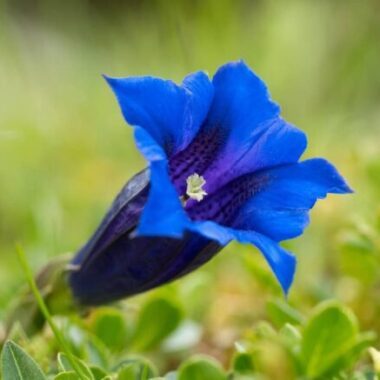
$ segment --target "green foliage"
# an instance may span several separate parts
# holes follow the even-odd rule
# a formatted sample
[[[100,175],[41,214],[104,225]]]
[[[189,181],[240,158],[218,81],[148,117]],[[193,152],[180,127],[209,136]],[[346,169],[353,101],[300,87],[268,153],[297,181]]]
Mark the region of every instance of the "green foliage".
[[[197,355],[182,360],[177,367],[177,371],[165,374],[162,368],[158,369],[144,356],[137,357],[129,352],[135,350],[134,346],[126,347],[110,358],[110,364],[103,368],[94,365],[92,359],[82,351],[83,359],[75,358],[76,367],[80,369],[81,374],[88,380],[151,380],[155,379],[174,380],[225,380],[229,379],[240,380],[270,378],[275,375],[271,362],[275,358],[278,368],[287,368],[288,374],[293,373],[289,379],[298,379],[323,380],[327,379],[346,380],[374,379],[375,374],[379,371],[379,352],[373,348],[369,349],[373,363],[372,367],[363,367],[361,371],[352,370],[368,348],[376,342],[376,336],[370,332],[360,332],[357,319],[351,310],[338,301],[325,301],[315,307],[307,317],[295,309],[289,314],[298,316],[296,325],[286,322],[276,329],[266,321],[258,322],[254,328],[248,328],[244,337],[235,343],[236,352],[232,354],[229,372],[225,370],[220,362],[209,356]],[[33,360],[18,346],[9,341],[4,347],[2,358],[4,379],[14,379],[6,376],[7,372],[12,374],[18,367],[25,368],[30,372],[32,368],[38,375],[37,379],[45,379],[42,372]],[[105,315],[105,309],[94,310],[94,316],[90,316],[88,327],[83,326],[83,331],[74,320],[66,322],[82,332],[67,337],[69,344],[73,343],[71,339],[82,340],[82,344],[93,338],[92,331],[99,331],[96,322],[98,312],[101,317]],[[73,367],[66,354],[59,352],[56,363],[54,380],[65,380],[78,379],[78,375],[73,371]],[[170,296],[167,300],[161,293],[154,305],[168,305],[173,301]],[[138,322],[142,314],[151,309],[152,297],[146,302],[137,315]],[[151,352],[159,353],[158,345],[150,347]],[[132,332],[137,336],[141,328],[137,322],[136,330]],[[113,351],[113,347],[104,347],[105,353]],[[268,308],[273,307],[273,301],[269,301]],[[11,346],[16,354],[10,355]],[[116,316],[122,311],[115,311]],[[276,324],[279,319],[275,316]],[[161,313],[166,316],[171,314]],[[168,334],[160,334],[161,337]]]
[[[65,353],[59,353],[57,358],[58,366],[59,370],[63,372],[70,372],[68,373],[74,372],[75,374],[75,369],[71,360],[69,360],[69,359]],[[76,364],[76,368],[80,368],[80,372],[89,380],[95,380],[95,378],[91,370],[88,365],[81,360],[74,358]]]
[[[73,371],[68,371],[66,372],[62,372],[58,374],[54,377],[54,380],[77,380],[78,378],[75,372]]]
[[[300,324],[303,320],[302,315],[295,309],[291,307],[288,303],[283,300],[279,299],[270,300],[267,304],[267,313],[269,318],[271,319],[272,323],[278,327],[280,327],[286,323],[296,324]]]
[[[94,334],[100,339],[100,341],[112,351],[119,351],[123,349],[127,343],[128,333],[128,329],[126,323],[125,317],[119,310],[112,308],[100,308],[93,316],[91,323],[91,329]]]
[[[2,354],[2,376],[3,380],[46,380],[46,377],[40,368],[34,360],[19,346],[12,341],[8,341],[4,346]]]
[[[14,241],[22,241],[35,274],[47,261],[51,267],[36,279],[44,302],[78,367],[94,380],[152,379],[179,380],[179,376],[207,376],[235,380],[373,380],[380,376],[380,202],[380,93],[378,0],[314,1],[211,0],[199,1],[92,1],[0,0],[0,180],[0,342],[3,380],[19,380],[18,368],[32,380],[33,373],[51,379],[78,379],[62,352],[31,292],[23,288],[25,279],[14,251]],[[120,304],[78,312],[66,312],[71,301],[62,277],[53,270],[83,244],[124,182],[146,164],[135,147],[131,130],[126,128],[113,99],[98,73],[118,76],[151,74],[178,80],[191,71],[205,69],[211,74],[222,62],[242,58],[268,82],[272,97],[281,104],[285,118],[306,131],[309,139],[309,156],[324,156],[334,162],[356,192],[345,199],[331,196],[312,211],[311,224],[303,236],[285,245],[298,256],[298,272],[287,300],[261,256],[250,247],[233,244],[200,270],[161,290],[129,299]],[[195,353],[206,353],[210,358],[191,357]]]
[[[353,313],[348,309],[339,304],[333,302],[329,302],[320,305],[316,309],[306,325],[304,329],[301,348],[301,354],[306,376],[311,379],[320,378],[329,374],[337,374],[340,370],[345,368],[350,361],[354,361],[356,357],[352,358],[356,353],[358,346],[362,349],[371,344],[371,340],[365,339],[359,335],[357,320]]]
[[[294,378],[315,380],[332,379],[351,379],[359,379],[374,376],[379,370],[379,352],[373,348],[369,350],[373,363],[373,369],[357,372],[351,371],[364,351],[376,342],[376,335],[371,332],[361,333],[357,318],[349,308],[339,301],[326,301],[319,304],[306,316],[280,298],[267,301],[266,309],[272,324],[267,321],[259,321],[253,329],[249,328],[241,341],[235,342],[236,352],[232,355],[230,372],[225,371],[222,365],[212,357],[196,355],[181,362],[176,371],[168,373],[164,379],[187,380],[227,380],[231,375],[235,379],[254,378],[258,376],[273,376],[271,362],[267,359],[275,352],[282,364]],[[156,352],[170,334],[174,333],[183,321],[183,310],[174,293],[161,291],[146,299],[140,306],[134,318],[127,317],[123,310],[109,307],[98,308],[91,313],[87,321],[81,321],[76,318],[64,318],[59,321],[54,321],[30,275],[30,270],[21,250],[20,257],[34,294],[55,335],[56,343],[65,348],[66,352],[58,354],[54,379],[68,380],[81,378],[87,380],[105,380],[109,379],[126,380],[149,380],[161,374],[147,358],[133,356],[132,351],[145,351]],[[22,380],[27,372],[37,379],[45,379],[45,375],[34,361],[15,343],[8,341],[4,347],[2,357],[3,376],[5,380],[17,376]],[[13,336],[24,341],[28,338],[17,322],[11,330]]]
[[[147,360],[142,358],[138,359],[139,358],[130,359],[125,361],[119,366],[120,368],[117,373],[117,380],[136,380],[134,379],[148,380],[156,376],[157,376],[157,371],[151,363]]]
[[[185,361],[180,367],[178,373],[178,380],[227,380],[227,376],[224,372],[220,365],[215,359],[203,356],[195,356]]]
[[[182,311],[177,302],[169,298],[156,297],[149,300],[142,306],[137,319],[137,325],[133,339],[133,347],[137,350],[142,350],[142,351],[151,349],[158,345],[165,338],[177,328],[182,318]]]
[[[250,374],[254,372],[254,364],[253,360],[252,355],[246,352],[238,352],[234,355],[233,360],[233,362],[232,367],[233,371],[238,374]]]
[[[376,336],[372,333],[360,333],[356,317],[348,308],[336,301],[326,301],[315,307],[309,318],[301,317],[304,322],[296,326],[286,322],[277,332],[266,323],[259,323],[251,333],[237,345],[237,349],[232,366],[233,371],[239,374],[257,374],[264,373],[272,377],[271,358],[274,354],[280,362],[276,365],[287,367],[289,372],[294,374],[288,378],[307,379],[348,379],[350,374],[358,359],[368,347],[375,342]],[[282,352],[282,356],[275,353]],[[374,375],[373,369],[370,373]]]

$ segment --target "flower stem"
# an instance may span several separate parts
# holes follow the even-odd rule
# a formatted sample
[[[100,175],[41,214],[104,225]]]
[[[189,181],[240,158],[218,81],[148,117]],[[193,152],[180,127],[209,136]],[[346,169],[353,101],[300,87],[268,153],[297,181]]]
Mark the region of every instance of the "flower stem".
[[[32,292],[42,313],[44,316],[54,334],[55,337],[61,349],[67,356],[67,358],[80,380],[89,380],[87,376],[83,374],[83,372],[76,359],[72,353],[63,335],[54,322],[39,290],[34,279],[34,277],[29,265],[24,251],[20,245],[16,243],[16,251],[21,265]]]

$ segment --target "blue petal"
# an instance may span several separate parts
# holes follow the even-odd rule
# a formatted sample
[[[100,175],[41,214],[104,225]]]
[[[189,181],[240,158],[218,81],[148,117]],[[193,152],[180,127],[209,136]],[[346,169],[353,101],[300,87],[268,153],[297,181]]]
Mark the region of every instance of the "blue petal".
[[[219,139],[224,139],[223,145],[213,163],[203,175],[209,180],[207,189],[211,192],[216,188],[238,176],[265,168],[277,165],[297,162],[307,146],[305,134],[280,118],[280,107],[272,101],[265,83],[241,61],[240,62],[227,64],[218,70],[213,79],[215,93],[211,108],[204,127],[210,129],[215,128],[220,129]]]
[[[185,228],[188,222],[188,218],[183,208],[176,190],[172,184],[168,174],[167,163],[164,159],[150,163],[150,185],[149,196],[141,217],[137,232],[140,236],[160,236],[178,238],[182,237]]]
[[[296,268],[296,259],[294,255],[280,246],[272,240],[261,234],[248,231],[237,231],[236,239],[242,243],[249,243],[255,245],[263,254],[280,284],[286,295],[293,281]]]
[[[185,148],[195,136],[207,113],[213,96],[213,88],[206,74],[201,71],[186,77],[181,87],[172,82],[150,77],[114,79],[106,77],[118,100],[126,121],[135,127],[135,140],[139,149],[150,163],[151,183],[148,200],[144,208],[137,231],[138,235],[152,236],[181,237],[188,219],[179,199],[179,195],[171,182],[168,172],[168,157]]]
[[[225,245],[232,240],[236,240],[242,243],[248,243],[254,245],[261,251],[279,282],[286,295],[293,281],[296,265],[296,259],[294,255],[284,249],[271,239],[257,232],[240,230],[224,227],[212,222],[194,222],[188,227],[192,230],[208,238],[217,241],[220,245]]]
[[[309,222],[308,213],[318,199],[325,198],[328,193],[335,193],[340,194],[352,192],[344,180],[333,166],[327,161],[323,159],[311,159],[303,162],[262,171],[256,174],[258,181],[264,184],[253,197],[243,207],[236,218],[234,226],[238,228],[257,231],[276,241],[280,241],[298,236],[302,233]]]
[[[279,116],[280,110],[279,106],[271,100],[265,83],[256,75],[251,70],[243,61],[239,61],[222,66],[215,75],[212,82],[216,91],[208,119],[211,125],[215,123],[221,123],[221,128],[228,128],[230,131],[230,138],[234,140],[240,141],[252,132],[252,127],[257,127],[262,123],[275,118]]]
[[[137,147],[144,156],[148,162],[163,160],[167,160],[167,156],[164,150],[152,137],[146,130],[136,125],[134,133],[135,140]]]
[[[222,226],[212,221],[192,221],[188,226],[189,230],[198,233],[206,238],[214,240],[223,246],[227,245],[231,241],[235,239],[235,236],[232,234],[230,229]]]
[[[161,146],[167,154],[172,154],[186,147],[196,134],[208,111],[213,94],[213,88],[207,75],[202,72],[197,72],[186,77],[182,85],[178,86],[174,82],[151,77],[112,78],[105,77],[116,96],[125,119],[131,126],[139,126],[145,130],[157,144]]]

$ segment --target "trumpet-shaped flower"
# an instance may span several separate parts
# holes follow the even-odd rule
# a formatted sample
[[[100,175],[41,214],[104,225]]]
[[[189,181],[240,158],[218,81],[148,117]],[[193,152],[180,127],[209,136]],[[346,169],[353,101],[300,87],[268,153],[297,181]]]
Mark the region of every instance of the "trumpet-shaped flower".
[[[294,255],[281,247],[279,242],[301,235],[309,221],[309,211],[318,199],[324,198],[329,193],[347,193],[352,191],[329,161],[319,158],[298,162],[307,145],[305,134],[281,118],[279,106],[270,99],[266,84],[241,61],[222,66],[211,80],[204,72],[197,72],[186,77],[181,85],[154,77],[106,78],[118,101],[125,120],[133,127],[137,146],[148,162],[150,167],[139,174],[126,185],[117,198],[96,233],[73,261],[80,269],[71,273],[70,282],[75,296],[83,303],[98,304],[141,292],[175,279],[195,269],[207,261],[232,240],[256,246],[263,254],[282,287],[286,293],[292,282],[296,264]]]

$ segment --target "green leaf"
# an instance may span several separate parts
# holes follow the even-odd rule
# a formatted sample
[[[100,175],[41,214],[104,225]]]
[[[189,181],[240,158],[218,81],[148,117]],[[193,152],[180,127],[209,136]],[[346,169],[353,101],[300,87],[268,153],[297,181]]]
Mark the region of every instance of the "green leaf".
[[[107,373],[102,369],[96,366],[91,366],[89,367],[94,379],[95,380],[100,380],[104,379],[107,375]]]
[[[275,339],[277,335],[276,331],[269,322],[265,321],[259,321],[255,327],[254,332],[255,330],[255,335],[260,339]]]
[[[77,374],[73,371],[68,371],[70,372],[62,372],[55,376],[54,379],[55,380],[78,380],[78,378]]]
[[[280,330],[278,335],[279,339],[282,345],[288,353],[293,362],[293,366],[298,372],[302,372],[303,365],[300,359],[300,355],[299,355],[302,338],[301,334],[298,328],[288,323],[286,323]]]
[[[349,349],[348,355],[348,359],[351,359],[351,361],[355,361],[362,352],[367,349],[376,342],[377,337],[376,333],[369,331],[371,332],[367,332],[359,334],[354,345],[352,347],[350,351]]]
[[[251,354],[247,352],[239,352],[234,355],[233,360],[232,367],[234,372],[241,374],[248,374],[253,373],[255,369],[253,359]]]
[[[112,351],[119,351],[125,348],[127,341],[128,331],[125,319],[123,314],[119,310],[112,308],[108,307],[100,308],[93,313],[91,320],[91,324],[90,328],[95,335]]]
[[[133,359],[129,359],[123,362],[121,365],[117,375],[117,380],[147,380],[153,378],[157,376],[157,371],[154,367],[149,361],[144,358]]]
[[[129,364],[120,369],[118,373],[117,380],[135,380],[136,377],[138,372],[137,368],[133,365],[135,364]]]
[[[85,344],[83,347],[84,352],[84,356],[87,361],[99,367],[103,368],[107,368],[109,365],[109,352],[104,344],[97,337],[93,336],[88,336]]]
[[[352,312],[344,306],[334,302],[328,301],[318,306],[306,326],[304,331],[301,352],[302,360],[304,365],[306,377],[314,379],[318,378],[328,371],[331,374],[339,371],[342,366],[342,357],[350,353],[357,341],[358,335],[358,326],[356,318]]]
[[[213,358],[201,355],[197,355],[184,362],[180,367],[178,373],[178,380],[227,380],[227,376],[224,372],[220,364]]]
[[[66,354],[62,353],[58,353],[57,359],[60,370],[64,372],[70,372],[74,370]],[[76,364],[80,369],[83,374],[89,379],[91,380],[95,380],[94,376],[91,370],[87,364],[83,361],[75,357],[72,358],[76,361]]]
[[[278,299],[274,299],[269,301],[268,300],[266,307],[268,315],[273,324],[279,328],[283,326],[285,323],[289,323],[293,325],[297,325],[303,322],[304,318],[300,313],[286,302],[282,300]]]
[[[7,341],[3,348],[2,357],[2,376],[3,380],[46,380],[46,377],[36,362],[18,345],[11,341]]]
[[[158,345],[171,333],[177,328],[182,318],[182,311],[178,304],[169,298],[157,297],[156,298],[152,298],[145,303],[140,311],[138,318],[138,322],[133,341],[133,346],[135,350],[140,350],[142,351],[152,349]]]
[[[294,326],[288,323],[287,323],[279,330],[279,335],[283,342],[287,345],[291,347],[298,347],[302,339],[302,337],[300,331]]]
[[[62,372],[55,376],[54,379],[55,380],[78,380],[78,375],[73,371],[70,371],[66,372]],[[97,380],[111,380],[111,377],[106,374],[102,374],[102,376],[96,377],[94,378]],[[99,372],[98,375],[100,375]]]
[[[376,339],[376,334],[371,332],[361,334],[357,337],[356,341],[352,347],[343,355],[337,360],[334,366],[331,371],[324,374],[324,379],[328,375],[337,371],[337,368],[347,369],[355,364],[361,353],[370,346],[375,343]],[[374,380],[374,377],[369,378]]]

